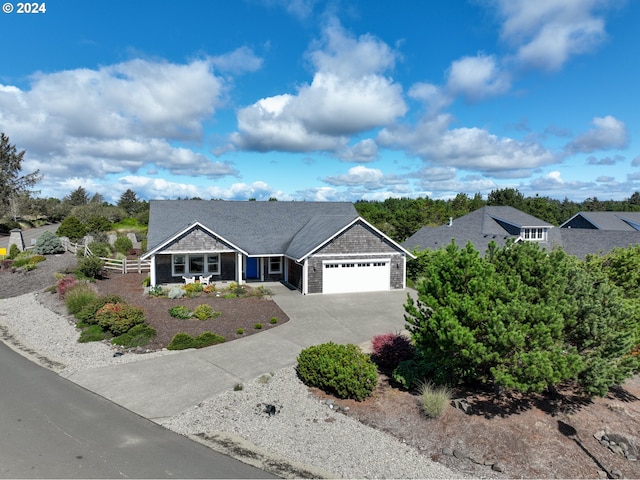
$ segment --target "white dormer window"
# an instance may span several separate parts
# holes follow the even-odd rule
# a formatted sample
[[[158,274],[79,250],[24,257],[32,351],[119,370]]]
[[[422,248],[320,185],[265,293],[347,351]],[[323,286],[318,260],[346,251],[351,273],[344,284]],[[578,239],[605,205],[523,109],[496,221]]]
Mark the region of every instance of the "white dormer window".
[[[521,236],[524,240],[531,241],[547,241],[547,228],[535,228],[529,227],[527,228],[523,228],[521,232]]]

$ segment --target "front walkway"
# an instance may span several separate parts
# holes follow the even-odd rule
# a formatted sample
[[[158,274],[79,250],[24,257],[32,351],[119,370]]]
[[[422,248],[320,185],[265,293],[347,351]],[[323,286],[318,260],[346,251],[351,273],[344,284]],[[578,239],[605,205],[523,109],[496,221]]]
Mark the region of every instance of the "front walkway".
[[[252,380],[263,374],[296,364],[296,357],[302,349],[312,345],[328,342],[367,344],[375,334],[402,331],[404,326],[403,309],[408,290],[370,293],[304,296],[278,283],[264,283],[274,294],[274,300],[291,319],[284,324],[254,335],[211,347],[140,361],[72,373],[68,379],[145,417],[159,422],[222,392],[232,389],[234,385]]]

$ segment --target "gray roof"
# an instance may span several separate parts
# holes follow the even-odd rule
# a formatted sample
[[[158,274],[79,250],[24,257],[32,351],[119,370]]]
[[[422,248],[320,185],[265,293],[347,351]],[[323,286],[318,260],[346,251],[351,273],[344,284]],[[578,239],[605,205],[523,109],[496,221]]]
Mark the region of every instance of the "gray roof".
[[[562,228],[560,229],[555,229],[560,238],[560,245],[566,252],[579,258],[583,259],[589,254],[604,254],[608,253],[615,248],[625,248],[640,244],[640,232],[636,231],[628,231],[622,232],[618,231],[568,228]]]
[[[501,207],[485,206],[480,209],[453,220],[452,224],[438,227],[423,227],[402,244],[407,250],[422,249],[438,249],[448,245],[453,241],[460,246],[464,246],[470,241],[479,252],[484,253],[492,240],[500,246],[504,245],[508,239],[518,239],[520,228],[528,227],[551,228],[551,224],[511,207]]]
[[[585,221],[592,226],[587,228],[594,228],[599,230],[620,231],[627,231],[631,232],[640,231],[640,212],[624,212],[609,211],[605,212],[579,212],[561,225],[560,228],[583,228]]]
[[[204,200],[151,200],[150,207],[148,242],[148,251],[150,252],[197,222],[251,255],[280,255],[285,254],[298,258],[328,239],[359,217],[353,203],[341,202],[272,202]]]

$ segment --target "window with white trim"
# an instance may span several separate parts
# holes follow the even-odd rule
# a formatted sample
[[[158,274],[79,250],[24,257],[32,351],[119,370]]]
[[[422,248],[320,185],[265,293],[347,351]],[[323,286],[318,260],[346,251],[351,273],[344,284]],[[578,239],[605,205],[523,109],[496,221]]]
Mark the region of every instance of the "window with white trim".
[[[277,274],[282,273],[282,257],[269,257],[269,274]]]
[[[523,228],[521,233],[523,238],[530,241],[542,241],[546,240],[547,236],[547,228]]]
[[[215,274],[220,274],[220,254],[174,254],[172,257],[172,276],[192,275]]]

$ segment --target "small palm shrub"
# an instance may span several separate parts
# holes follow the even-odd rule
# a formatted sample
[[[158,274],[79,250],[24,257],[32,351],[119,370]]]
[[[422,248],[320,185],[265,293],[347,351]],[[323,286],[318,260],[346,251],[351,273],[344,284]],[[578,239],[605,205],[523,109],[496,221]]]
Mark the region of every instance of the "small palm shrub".
[[[84,308],[96,300],[98,296],[88,283],[83,282],[81,283],[77,283],[65,292],[64,299],[67,310],[70,314],[75,315],[79,313]]]
[[[56,288],[57,293],[60,298],[63,299],[67,290],[71,287],[77,283],[77,278],[70,276],[64,276],[58,280]]]
[[[114,335],[121,335],[129,330],[134,326],[145,322],[144,311],[143,309],[123,303],[108,303],[101,308],[96,314],[97,323],[105,330],[107,330]]]
[[[445,386],[436,386],[430,382],[425,382],[420,387],[420,403],[423,411],[429,418],[437,418],[441,416],[451,401],[451,390]]]
[[[169,309],[169,313],[171,317],[182,319],[186,319],[190,318],[193,314],[189,308],[185,306],[181,305],[177,305],[177,306],[172,307]]]
[[[341,398],[348,398],[360,401],[371,395],[377,384],[377,370],[370,357],[362,352],[358,346],[352,344],[342,345],[331,342],[309,347],[301,351],[297,359],[297,374],[306,385],[319,388],[328,393],[334,394]]]
[[[193,314],[198,319],[203,321],[209,319],[216,318],[221,315],[221,312],[215,311],[210,305],[204,304],[200,304],[194,309]]]
[[[380,368],[388,371],[392,371],[398,366],[400,362],[410,359],[414,356],[414,347],[409,338],[401,334],[395,333],[387,333],[374,336],[372,340],[372,359]]]
[[[183,332],[180,332],[175,335],[167,347],[168,350],[180,350],[194,348],[201,348],[225,342],[225,338],[212,332],[206,332],[195,337]]]
[[[140,347],[148,344],[151,339],[157,334],[156,330],[148,324],[137,324],[125,333],[112,339],[112,343],[118,345],[129,348]]]
[[[64,253],[65,249],[62,244],[60,238],[51,232],[44,232],[37,240],[34,250],[37,254],[46,255],[56,254],[60,253]]]

